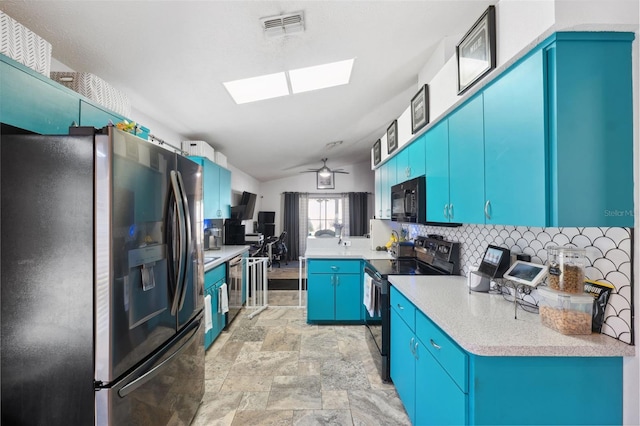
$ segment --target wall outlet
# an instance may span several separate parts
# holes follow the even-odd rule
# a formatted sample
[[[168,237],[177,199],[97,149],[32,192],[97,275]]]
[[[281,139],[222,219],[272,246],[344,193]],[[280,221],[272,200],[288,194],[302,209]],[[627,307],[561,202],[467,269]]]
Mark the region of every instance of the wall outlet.
[[[351,241],[342,241],[342,246],[347,247],[351,246]]]

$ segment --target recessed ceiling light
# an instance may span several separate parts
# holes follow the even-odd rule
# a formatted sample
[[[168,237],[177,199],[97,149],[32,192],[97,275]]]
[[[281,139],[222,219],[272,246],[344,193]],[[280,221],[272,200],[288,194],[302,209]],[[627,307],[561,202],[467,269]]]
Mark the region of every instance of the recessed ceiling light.
[[[340,61],[321,65],[291,70],[288,73],[293,93],[299,93],[342,85],[350,83],[349,82],[354,60],[353,58],[348,60]]]
[[[286,76],[284,72],[277,73],[244,79],[237,80],[223,83],[225,87],[237,104],[241,104],[246,103],[289,95],[289,93]]]

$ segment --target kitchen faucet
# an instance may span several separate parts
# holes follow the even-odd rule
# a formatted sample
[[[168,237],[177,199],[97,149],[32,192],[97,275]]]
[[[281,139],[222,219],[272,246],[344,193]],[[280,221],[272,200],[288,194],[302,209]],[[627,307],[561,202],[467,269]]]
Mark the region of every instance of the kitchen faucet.
[[[338,245],[340,246],[342,244],[342,240],[344,227],[341,227],[340,230],[339,234],[339,238]]]

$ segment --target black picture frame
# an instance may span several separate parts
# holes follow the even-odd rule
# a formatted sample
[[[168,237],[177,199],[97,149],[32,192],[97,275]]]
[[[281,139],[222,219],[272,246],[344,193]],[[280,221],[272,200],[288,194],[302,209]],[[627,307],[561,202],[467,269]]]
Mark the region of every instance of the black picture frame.
[[[329,176],[321,176],[320,173],[316,173],[317,177],[317,189],[335,189],[335,178],[334,180],[335,175],[332,171]]]
[[[376,165],[380,163],[381,159],[381,140],[379,139],[374,143],[373,148],[373,161],[374,165]]]
[[[412,134],[416,133],[427,124],[429,123],[429,89],[427,84],[424,84],[423,86],[411,100],[411,112]]]
[[[462,94],[468,90],[493,69],[496,67],[496,29],[495,6],[489,6],[479,19],[475,23],[456,46],[457,67],[458,81],[458,95]]]
[[[398,146],[398,139],[397,120],[394,120],[387,129],[387,149],[389,155],[396,150]]]

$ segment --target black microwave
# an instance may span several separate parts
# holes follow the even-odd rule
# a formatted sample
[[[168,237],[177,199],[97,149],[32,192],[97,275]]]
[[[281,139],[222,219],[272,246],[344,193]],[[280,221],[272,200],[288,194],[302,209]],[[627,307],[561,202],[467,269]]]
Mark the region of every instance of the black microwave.
[[[391,187],[391,221],[415,223],[426,223],[426,183],[425,176],[421,176],[416,178],[409,180]]]

